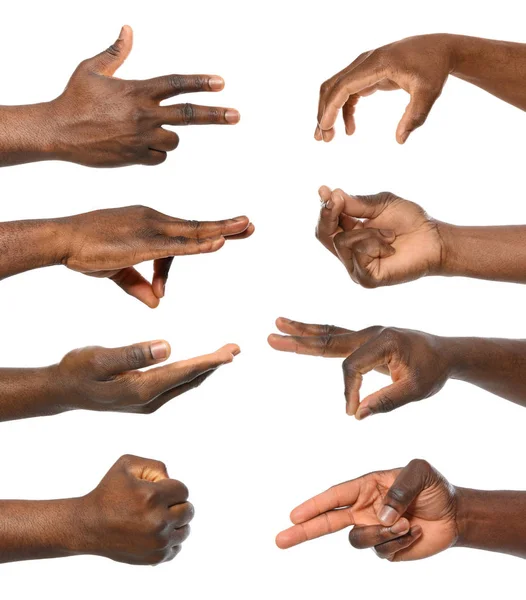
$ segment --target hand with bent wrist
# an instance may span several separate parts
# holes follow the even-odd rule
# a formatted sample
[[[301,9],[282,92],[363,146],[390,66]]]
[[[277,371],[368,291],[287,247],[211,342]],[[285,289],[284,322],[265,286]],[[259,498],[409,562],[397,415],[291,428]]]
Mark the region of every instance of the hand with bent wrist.
[[[62,264],[70,269],[93,277],[110,279],[125,291],[151,308],[156,308],[165,294],[165,288],[173,258],[179,256],[215,252],[222,248],[226,240],[246,239],[254,233],[254,227],[245,216],[219,221],[189,221],[169,216],[143,206],[131,206],[121,208],[100,210],[64,218],[0,223],[0,246],[4,250],[0,255],[0,279],[36,268]],[[151,284],[133,266],[148,260],[153,260],[153,278]]]
[[[0,543],[0,562],[72,556],[85,554],[103,556],[119,562],[141,565],[153,565],[172,560],[179,552],[190,531],[189,524],[194,514],[193,506],[188,502],[188,489],[181,482],[169,478],[165,465],[156,461],[128,455],[120,458],[93,491],[80,498],[46,501],[0,501],[0,512],[2,516]]]
[[[449,379],[463,380],[526,407],[526,382],[523,375],[526,365],[526,340],[518,340],[482,338],[443,337],[408,329],[375,326],[359,331],[353,331],[336,326],[310,324],[279,318],[275,324],[284,335],[271,334],[268,339],[270,346],[280,351],[331,358],[345,358],[343,366],[346,407],[347,413],[361,420],[371,415],[390,412],[409,403],[428,398],[439,392]],[[360,393],[364,375],[374,370],[390,376],[392,383],[362,399]]]
[[[412,460],[405,468],[375,472],[333,487],[305,502],[293,510],[290,516],[293,526],[279,533],[276,539],[278,547],[286,549],[304,542],[351,527],[349,539],[351,545],[359,549],[372,548],[379,557],[395,562],[423,559],[453,547],[468,547],[500,552],[526,558],[526,493],[505,491],[486,492],[455,487],[425,460]]]
[[[169,401],[199,386],[221,366],[229,363],[241,352],[237,345],[229,344],[210,354],[146,370],[140,370],[167,361],[171,351],[168,342],[161,340],[114,349],[91,347],[75,350],[66,355],[59,364],[39,369],[0,369],[0,421],[57,414],[66,411],[78,409],[150,414],[156,411]]]
[[[319,241],[343,263],[353,281],[367,288],[371,288],[402,283],[433,275],[469,277],[499,281],[521,283],[526,283],[526,226],[471,227],[467,226],[456,226],[433,219],[419,205],[388,192],[365,196],[348,195],[340,189],[331,190],[323,185],[319,191],[322,206],[316,232]]]
[[[322,84],[320,92],[315,140],[329,142],[334,138],[336,122],[341,111],[347,135],[355,133],[355,111],[360,98],[367,97],[379,91],[405,90],[410,96],[410,101],[396,129],[396,140],[401,144],[405,143],[411,133],[425,122],[432,108],[439,97],[450,75],[473,84],[509,103],[526,111],[526,44],[492,40],[460,35],[442,34],[432,34],[409,37],[361,54],[349,65]]]

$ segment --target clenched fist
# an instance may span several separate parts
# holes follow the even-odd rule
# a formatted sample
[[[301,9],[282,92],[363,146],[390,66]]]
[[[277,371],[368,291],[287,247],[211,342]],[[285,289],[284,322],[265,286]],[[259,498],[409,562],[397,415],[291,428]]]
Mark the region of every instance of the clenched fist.
[[[188,501],[188,489],[181,482],[169,478],[165,465],[158,461],[128,455],[120,458],[93,491],[82,497],[47,501],[0,500],[0,562],[84,555],[97,555],[121,562],[138,565],[154,565],[171,560],[177,555],[190,532],[189,524],[194,514],[193,506]]]
[[[134,564],[157,564],[171,560],[180,552],[182,543],[186,540],[190,532],[189,524],[194,515],[194,508],[188,501],[188,489],[181,482],[169,478],[165,465],[161,462],[128,455],[119,459],[96,488],[82,499],[82,511],[87,534],[82,539],[84,553],[101,555],[116,561]]]

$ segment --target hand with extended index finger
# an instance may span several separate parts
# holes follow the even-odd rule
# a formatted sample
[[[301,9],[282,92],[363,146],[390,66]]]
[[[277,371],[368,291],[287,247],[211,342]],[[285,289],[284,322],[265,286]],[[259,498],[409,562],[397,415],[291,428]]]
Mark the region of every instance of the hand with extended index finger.
[[[455,544],[458,539],[456,490],[440,473],[425,461],[416,459],[410,462],[405,468],[376,472],[332,487],[295,508],[290,515],[293,526],[279,533],[276,539],[278,547],[286,549],[304,542],[354,526],[349,536],[350,543],[357,548],[374,547],[379,556],[395,561],[417,560],[431,556],[449,548]]]
[[[216,92],[223,89],[225,83],[221,77],[214,75],[168,75],[143,81],[118,79],[113,75],[124,62],[132,49],[132,29],[124,25],[116,42],[103,52],[79,64],[62,95],[50,103],[50,110],[55,125],[53,134],[56,139],[50,140],[52,157],[94,167],[112,167],[136,164],[156,165],[165,161],[168,152],[175,149],[180,141],[177,134],[164,128],[163,125],[236,124],[241,117],[235,109],[194,105],[188,103],[160,106],[160,102],[182,94],[200,92]]]
[[[375,326],[359,331],[352,331],[334,326],[309,324],[279,318],[276,322],[278,329],[286,335],[271,334],[268,339],[270,345],[276,350],[316,356],[345,358],[343,365],[345,390],[346,412],[360,420],[372,415],[389,412],[406,404],[432,396],[442,388],[453,371],[452,354],[447,346],[447,339],[417,331]],[[373,370],[389,375],[393,383],[360,400],[360,390],[364,375]]]
[[[452,51],[451,37],[439,34],[410,37],[362,54],[347,67],[322,84],[320,92],[315,140],[329,142],[334,138],[336,121],[341,109],[347,135],[352,135],[355,130],[355,114],[356,106],[360,98],[369,96],[378,91],[405,90],[410,96],[410,101],[397,127],[396,139],[402,145],[411,133],[423,124],[437,99],[453,67],[454,58]]]
[[[388,192],[365,196],[348,195],[340,189],[331,190],[323,185],[319,191],[322,204],[316,234],[320,242],[343,263],[352,279],[364,287],[369,288],[406,282],[428,275],[441,273],[444,245],[441,233],[441,223],[433,219],[418,205]]]

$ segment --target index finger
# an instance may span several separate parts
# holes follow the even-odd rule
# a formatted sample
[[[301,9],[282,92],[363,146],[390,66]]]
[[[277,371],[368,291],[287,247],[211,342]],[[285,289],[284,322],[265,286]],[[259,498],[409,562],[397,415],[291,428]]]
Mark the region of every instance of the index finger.
[[[315,496],[301,504],[292,511],[290,517],[291,521],[297,525],[336,509],[352,506],[357,501],[360,490],[360,479],[356,479],[333,486],[324,492]]]
[[[197,239],[214,238],[220,236],[227,237],[239,235],[246,231],[250,225],[249,217],[243,216],[229,219],[212,221],[182,220],[175,219],[165,222],[161,226],[165,234],[171,236],[183,236],[189,238]]]
[[[152,399],[169,390],[186,384],[192,381],[201,375],[233,361],[234,357],[240,353],[240,348],[234,344],[228,344],[213,353],[186,360],[175,362],[165,366],[156,368],[143,372],[141,376],[143,384],[148,391],[148,394]]]
[[[289,528],[279,533],[276,538],[276,543],[280,549],[286,549],[304,542],[321,537],[325,535],[339,531],[355,524],[351,509],[338,510],[325,513],[312,519]]]
[[[331,325],[309,324],[288,319],[280,316],[276,321],[276,325],[279,330],[284,333],[293,335],[304,336],[338,335],[348,333],[352,333],[352,331],[344,328]]]
[[[351,95],[355,94],[366,88],[373,86],[385,76],[383,70],[378,68],[377,60],[370,54],[361,62],[355,66],[341,77],[337,81],[328,92],[326,97],[322,115],[319,121],[319,126],[322,131],[329,130],[333,128],[340,110]]]
[[[148,95],[153,99],[157,101],[161,101],[180,94],[202,92],[214,92],[221,91],[224,87],[224,81],[220,76],[214,75],[206,75],[202,74],[186,75],[171,74],[150,79],[141,82],[141,86]]]

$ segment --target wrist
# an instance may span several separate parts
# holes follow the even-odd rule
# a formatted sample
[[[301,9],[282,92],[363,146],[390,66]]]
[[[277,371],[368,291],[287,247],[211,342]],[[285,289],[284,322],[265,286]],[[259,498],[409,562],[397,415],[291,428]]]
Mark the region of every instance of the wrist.
[[[45,160],[58,159],[55,140],[57,133],[56,115],[52,101],[30,105],[12,106],[5,106],[1,108],[1,121],[4,126],[0,125],[0,153],[2,166]]]
[[[462,262],[459,256],[459,239],[462,234],[462,227],[457,226],[442,222],[437,221],[436,225],[440,240],[440,258],[437,273],[438,275],[447,276],[462,275]]]

